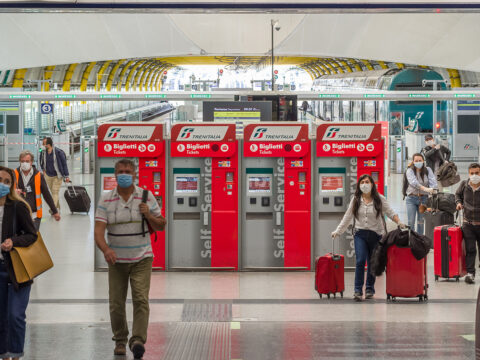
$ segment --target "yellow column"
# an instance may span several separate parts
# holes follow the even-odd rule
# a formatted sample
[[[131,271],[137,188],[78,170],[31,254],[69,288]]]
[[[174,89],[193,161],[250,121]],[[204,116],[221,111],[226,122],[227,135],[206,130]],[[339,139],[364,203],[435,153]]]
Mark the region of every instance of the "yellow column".
[[[28,69],[24,68],[20,69],[17,69],[15,70],[13,82],[12,87],[17,88],[21,88],[23,87],[24,79]]]

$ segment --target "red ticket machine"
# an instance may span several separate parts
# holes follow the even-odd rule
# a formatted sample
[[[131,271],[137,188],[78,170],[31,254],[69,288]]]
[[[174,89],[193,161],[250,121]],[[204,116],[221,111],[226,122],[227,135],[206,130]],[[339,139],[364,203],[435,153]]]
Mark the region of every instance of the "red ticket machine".
[[[148,190],[152,192],[161,208],[162,215],[165,216],[165,182],[166,160],[165,155],[164,124],[124,122],[121,123],[108,123],[99,126],[96,159],[95,192],[95,198],[97,202],[102,193],[113,189],[117,186],[114,173],[115,162],[122,158],[132,158],[138,165],[138,186]],[[165,232],[158,232],[151,235],[152,247],[154,254],[153,268],[157,270],[165,270]],[[106,265],[101,254],[96,254],[96,268],[101,268]]]
[[[242,222],[242,268],[252,270],[280,269],[285,270],[307,270],[311,268],[311,146],[307,124],[277,123],[248,124],[244,129],[243,157]]]
[[[329,123],[318,125],[316,133],[316,149],[314,182],[315,186],[314,197],[315,208],[314,223],[314,256],[320,256],[332,251],[332,241],[330,235],[336,228],[348,207],[352,195],[354,195],[358,178],[365,173],[372,176],[379,192],[384,195],[384,150],[384,140],[381,136],[381,124],[375,123]],[[348,230],[341,239],[336,240],[337,246],[336,250],[345,256],[345,267],[355,267],[353,235]]]
[[[169,217],[170,221],[168,248],[169,269],[195,269],[238,270],[238,174],[239,165],[238,152],[238,142],[235,136],[235,124],[189,124],[177,124],[172,127],[170,147],[171,151],[169,180],[171,197]]]

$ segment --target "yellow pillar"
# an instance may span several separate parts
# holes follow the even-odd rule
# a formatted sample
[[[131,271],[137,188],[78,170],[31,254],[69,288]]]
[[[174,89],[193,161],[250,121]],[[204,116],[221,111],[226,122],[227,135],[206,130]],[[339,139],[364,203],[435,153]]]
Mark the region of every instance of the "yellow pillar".
[[[15,70],[13,82],[12,87],[17,88],[21,88],[23,87],[24,79],[28,69],[24,68],[20,69],[17,69]]]

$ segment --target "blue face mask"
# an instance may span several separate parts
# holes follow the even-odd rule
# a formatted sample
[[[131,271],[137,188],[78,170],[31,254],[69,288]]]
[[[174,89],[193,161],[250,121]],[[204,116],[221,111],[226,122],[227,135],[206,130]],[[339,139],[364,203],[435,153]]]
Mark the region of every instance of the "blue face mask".
[[[119,187],[123,188],[127,188],[131,186],[133,182],[133,176],[129,174],[118,174],[117,177],[117,183]]]
[[[414,166],[419,169],[421,169],[423,167],[424,163],[422,161],[420,162],[414,162]]]
[[[10,193],[10,186],[6,185],[2,183],[0,183],[0,198],[2,198]]]

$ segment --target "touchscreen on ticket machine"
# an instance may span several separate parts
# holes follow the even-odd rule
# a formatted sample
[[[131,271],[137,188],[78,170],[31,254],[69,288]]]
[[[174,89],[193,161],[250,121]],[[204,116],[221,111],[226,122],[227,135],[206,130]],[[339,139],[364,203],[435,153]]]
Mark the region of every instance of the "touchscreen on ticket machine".
[[[163,137],[163,124],[151,124],[130,122],[122,123],[111,123],[100,125],[98,129],[98,138],[96,156],[95,193],[95,203],[97,204],[100,197],[104,192],[115,189],[117,185],[114,168],[115,163],[122,158],[132,159],[137,164],[137,175],[138,187],[151,191],[161,208],[162,215],[165,216],[165,141]],[[165,232],[158,232],[151,235],[152,248],[154,255],[153,268],[159,270],[165,270]],[[96,269],[105,268],[106,264],[100,251],[96,248],[95,263]]]
[[[320,256],[332,251],[332,243],[330,235],[336,228],[348,207],[351,198],[354,194],[358,178],[365,173],[371,175],[380,193],[384,194],[384,141],[381,137],[381,124],[369,123],[337,123],[333,124],[322,124],[317,127],[316,140],[315,173],[314,180],[315,186],[314,201],[315,205],[314,228],[314,256]],[[345,256],[345,266],[354,268],[355,264],[353,237],[349,230],[336,241],[336,250]]]

